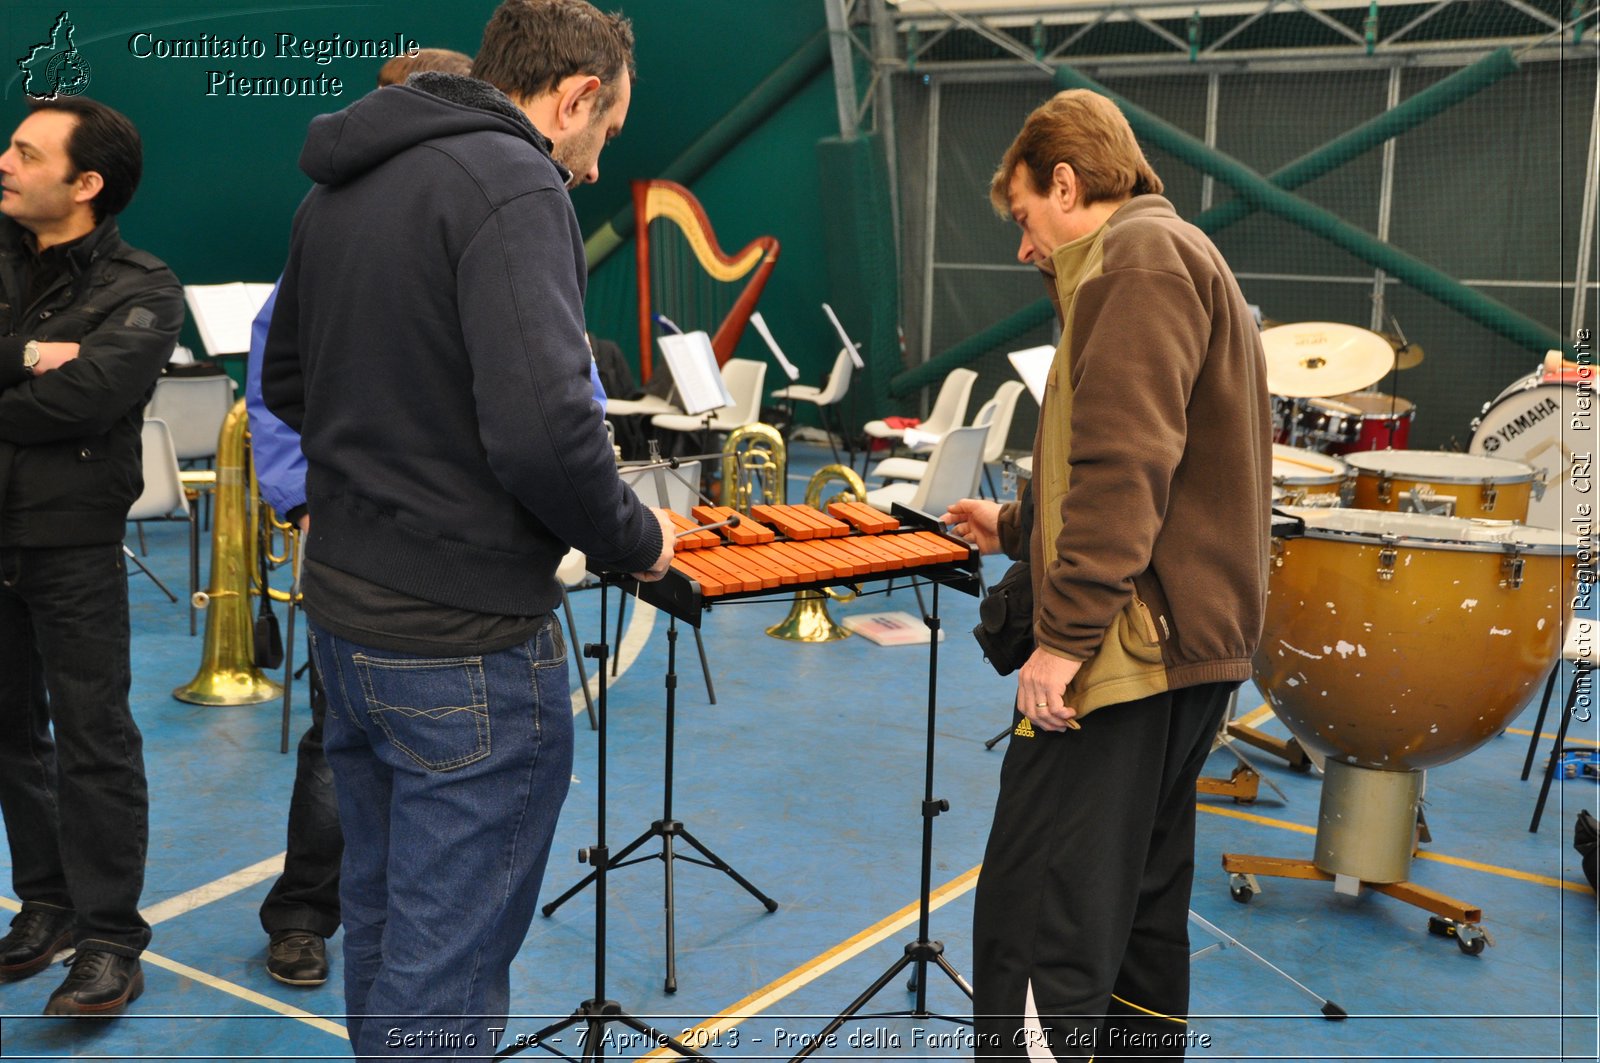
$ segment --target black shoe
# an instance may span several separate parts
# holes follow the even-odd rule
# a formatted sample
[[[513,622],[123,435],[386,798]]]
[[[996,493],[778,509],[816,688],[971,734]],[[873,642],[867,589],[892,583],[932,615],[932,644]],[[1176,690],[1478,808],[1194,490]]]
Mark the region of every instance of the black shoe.
[[[270,939],[267,969],[272,978],[282,983],[297,986],[316,986],[326,983],[329,973],[325,939],[312,932],[291,929],[274,932]]]
[[[70,973],[50,997],[43,1014],[50,1016],[108,1017],[121,1014],[129,1003],[138,998],[145,988],[141,965],[138,959],[90,948],[79,948],[68,962]]]
[[[69,946],[75,919],[74,912],[50,908],[24,908],[12,921],[10,933],[0,940],[0,981],[12,981],[25,978],[45,968],[59,951]]]

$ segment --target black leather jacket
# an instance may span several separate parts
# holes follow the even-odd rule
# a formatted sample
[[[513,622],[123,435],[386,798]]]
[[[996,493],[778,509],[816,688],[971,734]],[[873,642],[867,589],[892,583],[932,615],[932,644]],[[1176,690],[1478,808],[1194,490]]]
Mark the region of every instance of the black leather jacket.
[[[182,289],[176,277],[160,260],[123,242],[114,219],[109,217],[70,252],[68,274],[27,307],[25,278],[30,236],[9,218],[0,218],[0,547],[84,546],[122,541],[127,512],[143,488],[140,439],[144,407],[176,341],[184,316]],[[35,378],[21,365],[27,340],[79,342],[79,357]]]

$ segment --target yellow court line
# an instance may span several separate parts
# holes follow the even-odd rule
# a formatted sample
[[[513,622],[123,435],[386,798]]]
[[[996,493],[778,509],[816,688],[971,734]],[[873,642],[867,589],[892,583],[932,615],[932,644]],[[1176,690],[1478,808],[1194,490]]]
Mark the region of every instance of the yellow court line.
[[[1234,808],[1202,804],[1197,806],[1197,810],[1211,814],[1219,815],[1314,836],[1317,831],[1312,827],[1246,812]]]
[[[348,1034],[344,1026],[247,988],[224,980],[182,963],[146,950],[141,955],[141,960],[275,1013],[298,1020],[320,1030],[348,1040]],[[8,897],[0,897],[0,909],[16,912],[21,910],[21,903]]]
[[[1232,721],[1240,726],[1253,727],[1262,722],[1268,717],[1274,715],[1272,708],[1269,703],[1264,702],[1259,706],[1244,716]]]
[[[1569,733],[1564,740],[1564,744],[1571,745],[1600,746],[1596,740],[1573,736]],[[1527,729],[1507,727],[1505,733],[1527,737],[1532,736],[1533,732]],[[1540,732],[1539,738],[1543,740],[1554,741],[1556,734],[1547,732]]]
[[[1587,885],[1501,866],[1487,864],[1447,855],[1423,851],[1415,854],[1418,859],[1422,859],[1579,893],[1593,893]],[[1205,812],[1304,834],[1315,835],[1315,828],[1245,812],[1231,808],[1199,804],[1198,809]]]
[[[921,912],[917,901],[912,903],[788,972],[684,1033],[680,1041],[692,1046],[713,1043],[717,1036],[740,1025],[744,1019],[756,1016],[782,999],[917,921]],[[968,892],[976,885],[981,863],[930,892],[930,913]],[[640,1058],[647,1060],[677,1055],[663,1046]]]
[[[216,977],[198,969],[146,950],[141,957],[143,961],[267,1010],[298,1020],[322,1031],[347,1040],[349,1036],[344,1026],[247,988]]]

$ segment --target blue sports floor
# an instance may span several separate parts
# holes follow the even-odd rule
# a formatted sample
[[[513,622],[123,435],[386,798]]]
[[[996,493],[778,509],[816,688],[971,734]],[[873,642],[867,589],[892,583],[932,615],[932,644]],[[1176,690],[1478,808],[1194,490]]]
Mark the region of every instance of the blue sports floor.
[[[718,703],[708,704],[689,630],[680,624],[675,817],[781,905],[771,914],[723,873],[680,862],[676,887],[678,992],[666,994],[662,862],[652,859],[610,875],[606,993],[625,1009],[726,1059],[787,1058],[899,957],[916,932],[928,649],[876,646],[859,637],[821,646],[772,640],[761,629],[784,618],[786,600],[715,608],[703,627]],[[1241,747],[1266,777],[1254,805],[1202,798],[1193,912],[1306,986],[1304,991],[1225,940],[1193,961],[1191,1059],[1422,1060],[1591,1059],[1597,1058],[1597,907],[1570,843],[1576,811],[1600,804],[1593,780],[1558,782],[1539,835],[1526,830],[1538,783],[1519,781],[1533,706],[1504,734],[1464,759],[1428,773],[1425,811],[1433,840],[1414,864],[1413,880],[1482,908],[1493,947],[1474,957],[1428,931],[1428,914],[1372,892],[1351,899],[1320,883],[1269,878],[1248,906],[1230,898],[1222,851],[1309,858],[1320,783],[1263,753]],[[153,805],[145,906],[155,934],[145,960],[147,991],[124,1018],[98,1023],[38,1016],[62,969],[0,987],[0,1059],[276,1060],[347,1058],[336,938],[333,977],[323,988],[297,989],[270,980],[256,911],[280,862],[294,758],[278,754],[279,705],[207,709],[175,701],[169,692],[195,674],[202,640],[188,636],[185,612],[134,574],[134,711],[143,730]],[[951,808],[935,820],[932,933],[957,971],[971,977],[970,906],[1004,749],[983,744],[1008,723],[1012,683],[993,674],[970,640],[976,600],[945,590],[938,601],[947,638],[939,651],[936,792]],[[608,843],[615,850],[661,816],[666,615],[632,607],[610,700]],[[512,1039],[567,1014],[595,991],[593,890],[534,922],[513,973]],[[870,1018],[846,1025],[813,1059],[966,1058],[966,1028],[942,1019]],[[595,841],[596,736],[579,720],[575,773],[542,896],[548,901],[584,874],[575,853]],[[177,525],[150,529],[150,565],[178,590],[185,581],[185,533]],[[942,972],[931,972],[927,1004],[935,1015],[967,1015],[970,1003]],[[834,609],[834,614],[918,609],[905,586]],[[602,1048],[607,1058],[643,1058],[650,1045],[615,1025]],[[899,976],[869,1004],[869,1015],[906,1009],[914,1001]],[[802,446],[790,457],[791,498],[826,455]],[[596,638],[598,593],[574,594],[581,636]],[[1219,748],[1206,774],[1225,777],[1238,761]],[[295,739],[308,720],[303,682],[295,689]],[[1317,997],[1335,1001],[1350,1018],[1325,1021]],[[1220,940],[1195,922],[1191,946],[1197,951]],[[1263,699],[1247,685],[1237,712],[1250,716]],[[1592,720],[1572,739],[1597,744]],[[1005,564],[987,561],[991,582]],[[572,1035],[560,1047],[582,1055]]]

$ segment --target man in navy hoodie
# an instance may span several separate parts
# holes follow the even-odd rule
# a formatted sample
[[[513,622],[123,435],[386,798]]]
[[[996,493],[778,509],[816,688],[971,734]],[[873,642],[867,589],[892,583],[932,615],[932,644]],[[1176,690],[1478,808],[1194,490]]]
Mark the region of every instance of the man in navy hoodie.
[[[487,26],[471,78],[426,73],[313,121],[300,166],[317,183],[299,209],[262,365],[265,404],[303,438],[311,530],[303,579],[314,651],[329,697],[324,744],[335,778],[346,851],[341,889],[348,1027],[358,1057],[489,1052],[509,1006],[509,968],[530,923],[571,765],[571,713],[564,644],[551,612],[560,597],[554,569],[570,544],[610,568],[658,579],[672,558],[670,526],[621,484],[590,384],[583,306],[587,267],[567,187],[597,175],[600,148],[622,128],[631,95],[632,35],[628,22],[577,0],[504,0]]]

